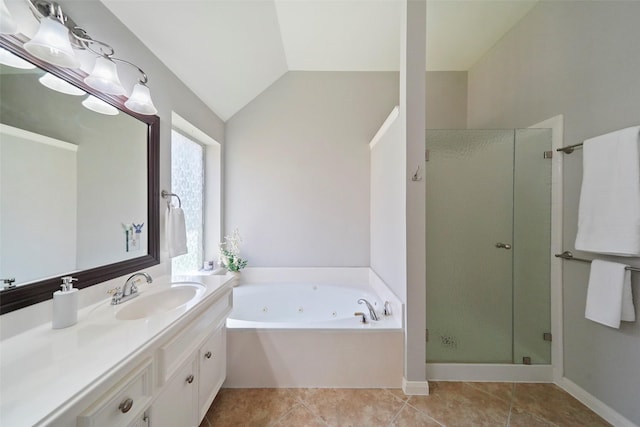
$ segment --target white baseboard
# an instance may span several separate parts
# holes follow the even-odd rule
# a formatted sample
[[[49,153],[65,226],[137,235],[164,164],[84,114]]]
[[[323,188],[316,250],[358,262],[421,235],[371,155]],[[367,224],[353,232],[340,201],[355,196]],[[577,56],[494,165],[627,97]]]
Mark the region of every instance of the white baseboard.
[[[565,377],[564,377],[556,384],[559,386],[597,414],[616,427],[638,427],[638,425],[627,419],[612,408],[594,396],[589,393],[573,382]]]
[[[409,381],[403,377],[402,382],[402,389],[405,395],[429,395],[429,388],[428,381]]]
[[[450,381],[505,382],[544,382],[549,383],[553,382],[553,369],[551,365],[524,365],[502,364],[474,364],[452,363],[426,363],[427,376],[428,380]]]

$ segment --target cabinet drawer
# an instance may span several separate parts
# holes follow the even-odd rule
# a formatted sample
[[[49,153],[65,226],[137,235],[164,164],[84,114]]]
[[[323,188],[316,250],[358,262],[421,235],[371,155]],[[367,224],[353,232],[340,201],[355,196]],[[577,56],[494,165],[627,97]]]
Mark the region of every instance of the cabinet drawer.
[[[143,412],[147,409],[152,399],[152,385],[151,381],[152,371],[151,359],[149,359],[140,366],[129,373],[115,386],[80,415],[77,421],[78,427],[96,427],[107,426],[114,427],[127,426],[134,422],[136,418],[141,417]]]
[[[158,356],[158,381],[161,386],[170,377],[187,357],[198,347],[205,336],[216,328],[219,324],[223,322],[231,309],[232,301],[232,291],[229,289],[201,315],[195,320],[182,330],[177,333],[169,342],[160,348]]]

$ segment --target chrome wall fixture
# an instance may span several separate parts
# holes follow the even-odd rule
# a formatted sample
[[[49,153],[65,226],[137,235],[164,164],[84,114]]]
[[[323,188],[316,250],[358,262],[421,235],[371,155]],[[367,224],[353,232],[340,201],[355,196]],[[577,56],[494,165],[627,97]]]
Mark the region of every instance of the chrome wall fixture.
[[[86,30],[79,26],[67,15],[63,11],[61,6],[54,2],[46,0],[25,0],[33,14],[39,22],[39,27],[33,38],[24,43],[24,49],[39,59],[60,67],[69,68],[80,68],[80,62],[75,51],[88,51],[96,56],[95,63],[91,72],[84,79],[84,83],[94,89],[106,94],[118,96],[126,96],[127,91],[121,83],[118,75],[116,62],[125,64],[137,70],[140,76],[138,82],[134,84],[130,95],[124,104],[127,109],[142,115],[153,115],[158,112],[151,99],[150,91],[147,86],[148,78],[145,72],[138,66],[128,61],[115,57],[115,52],[112,46],[102,41],[93,39]],[[0,34],[17,34],[19,29],[4,1],[0,0]]]
[[[171,197],[176,197],[178,200],[179,206],[177,207],[181,208],[181,200],[179,196],[177,194],[169,192],[165,190],[162,190],[161,195],[161,197],[167,200],[167,206],[169,207],[171,203]]]

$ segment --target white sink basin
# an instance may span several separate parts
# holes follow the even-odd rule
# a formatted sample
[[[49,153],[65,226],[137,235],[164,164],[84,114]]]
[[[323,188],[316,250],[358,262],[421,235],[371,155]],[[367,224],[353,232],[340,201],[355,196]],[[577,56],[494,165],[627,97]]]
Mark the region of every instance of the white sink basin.
[[[169,311],[197,300],[202,296],[206,288],[202,284],[195,282],[174,282],[168,288],[154,292],[150,288],[148,295],[142,295],[128,302],[124,303],[122,308],[116,312],[115,317],[121,320],[133,320],[146,318]]]

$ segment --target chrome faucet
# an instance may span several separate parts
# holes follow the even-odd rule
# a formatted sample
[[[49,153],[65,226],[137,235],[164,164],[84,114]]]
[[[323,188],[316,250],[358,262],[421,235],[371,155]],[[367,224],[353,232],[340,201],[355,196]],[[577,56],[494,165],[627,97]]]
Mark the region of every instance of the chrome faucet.
[[[122,288],[118,287],[108,292],[113,295],[111,303],[112,305],[116,305],[138,296],[138,289],[136,284],[136,280],[139,276],[143,276],[146,280],[147,283],[152,283],[153,279],[148,273],[143,272],[139,272],[132,275],[128,278]]]
[[[15,283],[16,279],[14,278],[5,278],[7,279],[2,279],[4,286],[3,290],[4,289],[11,289],[16,287]]]
[[[391,306],[389,301],[385,301],[384,306],[383,314],[386,316],[390,316],[392,314],[391,310]]]
[[[376,321],[380,320],[379,319],[378,316],[375,311],[375,310],[371,304],[365,299],[360,299],[357,301],[359,305],[360,304],[365,303],[369,311],[371,320]]]

